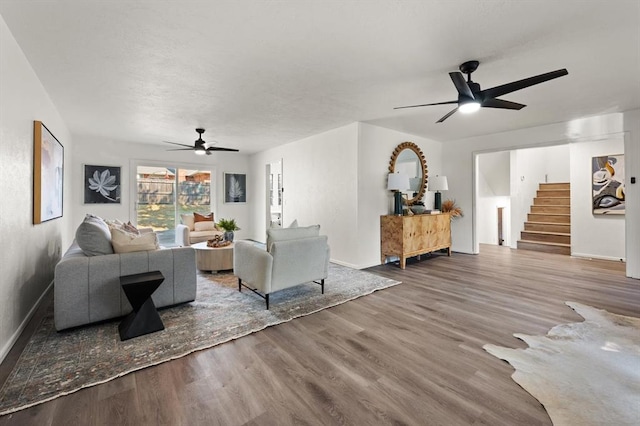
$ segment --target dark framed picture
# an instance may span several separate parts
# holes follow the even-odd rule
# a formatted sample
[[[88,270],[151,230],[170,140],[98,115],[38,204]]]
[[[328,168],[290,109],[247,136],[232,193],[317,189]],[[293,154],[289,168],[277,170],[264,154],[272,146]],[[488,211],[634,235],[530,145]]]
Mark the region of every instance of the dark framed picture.
[[[34,120],[34,170],[33,193],[34,202],[33,223],[37,224],[62,217],[63,213],[63,189],[64,167],[64,147],[42,122]]]
[[[112,166],[84,165],[84,204],[98,204],[121,203],[121,167]]]
[[[246,193],[247,189],[246,184],[246,174],[232,173],[224,173],[224,203],[246,203]]]

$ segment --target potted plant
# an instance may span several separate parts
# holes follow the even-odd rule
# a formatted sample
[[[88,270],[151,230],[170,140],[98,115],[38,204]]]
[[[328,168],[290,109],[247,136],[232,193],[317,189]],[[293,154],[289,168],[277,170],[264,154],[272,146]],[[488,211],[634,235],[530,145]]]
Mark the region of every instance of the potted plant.
[[[221,218],[216,225],[224,231],[224,236],[226,241],[232,242],[234,237],[234,231],[240,230],[234,219],[228,219]]]

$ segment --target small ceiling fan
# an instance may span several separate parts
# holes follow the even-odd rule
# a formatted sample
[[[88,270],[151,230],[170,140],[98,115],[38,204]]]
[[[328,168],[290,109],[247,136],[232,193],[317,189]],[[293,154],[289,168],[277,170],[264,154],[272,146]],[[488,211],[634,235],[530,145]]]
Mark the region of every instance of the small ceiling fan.
[[[175,145],[186,147],[187,148],[172,149],[166,150],[169,151],[194,150],[195,154],[202,155],[210,155],[214,151],[221,151],[238,152],[238,149],[226,148],[210,146],[207,146],[207,142],[202,139],[202,135],[206,130],[201,128],[197,128],[195,129],[199,136],[195,141],[193,146],[174,142],[164,141],[163,142]]]
[[[427,106],[451,104],[457,104],[459,105],[436,122],[441,123],[452,115],[458,110],[463,113],[468,113],[476,111],[481,107],[517,110],[523,109],[526,105],[500,99],[496,99],[500,96],[538,84],[569,74],[566,69],[562,69],[531,77],[483,90],[480,89],[480,85],[471,80],[471,73],[475,71],[479,65],[479,61],[473,60],[464,63],[459,66],[460,72],[450,72],[449,75],[458,92],[458,99],[459,100],[408,106],[397,107],[393,109],[411,108]],[[462,73],[467,74],[467,80],[466,82]]]

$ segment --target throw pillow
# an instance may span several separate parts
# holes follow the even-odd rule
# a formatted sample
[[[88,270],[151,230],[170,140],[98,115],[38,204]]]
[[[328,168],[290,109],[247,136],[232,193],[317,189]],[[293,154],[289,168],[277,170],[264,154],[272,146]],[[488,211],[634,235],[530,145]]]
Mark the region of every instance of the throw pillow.
[[[202,215],[198,213],[194,212],[193,214],[194,218],[194,222],[209,221],[214,221],[214,216],[213,212],[207,215]]]
[[[306,227],[288,228],[273,228],[267,229],[267,251],[271,251],[271,243],[278,241],[282,241],[303,238],[315,237],[319,235],[320,224]]]
[[[78,245],[87,256],[94,256],[110,254],[114,253],[113,247],[111,243],[111,234],[108,226],[102,218],[87,214],[85,218],[76,231],[75,239]]]
[[[214,222],[210,221],[203,221],[199,222],[194,223],[194,230],[197,231],[212,231],[217,230],[216,224]]]
[[[128,223],[124,224],[123,225],[123,229],[126,231],[139,235],[140,233],[140,231],[129,221]]]
[[[182,224],[188,227],[190,231],[194,231],[194,214],[181,214],[181,220]]]
[[[152,250],[156,250],[160,248],[158,241],[157,234],[154,232],[137,235],[115,228],[111,228],[111,235],[112,243],[115,253],[125,253]]]
[[[298,223],[296,218],[288,227],[289,228],[296,228],[298,227]]]

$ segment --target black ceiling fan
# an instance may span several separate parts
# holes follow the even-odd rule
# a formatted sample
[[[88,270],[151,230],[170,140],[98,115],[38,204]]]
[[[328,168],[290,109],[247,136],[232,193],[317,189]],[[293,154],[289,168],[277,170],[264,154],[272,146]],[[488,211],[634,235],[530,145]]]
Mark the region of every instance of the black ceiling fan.
[[[458,99],[459,100],[408,106],[397,107],[393,109],[411,108],[436,105],[455,104],[459,105],[436,122],[441,123],[455,113],[459,108],[461,112],[472,112],[482,107],[506,109],[519,110],[525,107],[526,105],[501,99],[497,99],[497,97],[541,83],[569,74],[566,69],[562,69],[542,74],[483,90],[481,90],[480,85],[471,80],[471,73],[475,71],[479,65],[479,61],[474,60],[463,63],[459,66],[460,72],[450,72],[449,75],[458,92]],[[467,80],[466,82],[462,73],[467,74]]]
[[[207,147],[207,143],[202,139],[202,135],[206,130],[201,128],[195,128],[196,131],[199,135],[198,139],[195,141],[193,146],[174,142],[164,141],[163,142],[175,145],[186,147],[187,148],[171,149],[167,150],[170,151],[193,150],[196,154],[201,155],[210,155],[214,151],[220,151],[237,152],[240,150],[236,149],[211,146]]]

